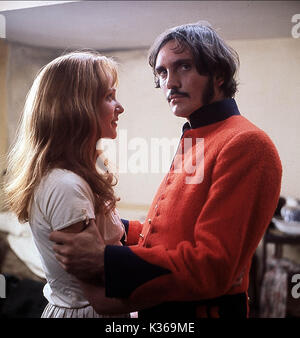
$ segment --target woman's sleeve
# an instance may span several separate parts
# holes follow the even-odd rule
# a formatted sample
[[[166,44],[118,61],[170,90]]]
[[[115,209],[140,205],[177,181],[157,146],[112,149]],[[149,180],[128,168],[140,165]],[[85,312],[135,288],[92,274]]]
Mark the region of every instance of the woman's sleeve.
[[[88,185],[82,180],[78,178],[75,176],[63,176],[51,183],[51,186],[47,187],[44,194],[42,204],[43,212],[53,230],[60,230],[80,221],[84,221],[88,222],[89,219],[93,219],[95,218],[92,192]]]

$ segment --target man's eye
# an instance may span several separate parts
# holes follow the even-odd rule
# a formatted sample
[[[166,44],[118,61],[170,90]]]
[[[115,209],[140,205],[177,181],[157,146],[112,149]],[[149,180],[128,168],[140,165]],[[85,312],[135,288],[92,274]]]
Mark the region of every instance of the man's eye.
[[[188,64],[182,64],[182,66],[181,66],[183,70],[188,70],[192,67]]]
[[[165,70],[161,70],[156,74],[161,78],[165,78],[167,75],[167,71]]]

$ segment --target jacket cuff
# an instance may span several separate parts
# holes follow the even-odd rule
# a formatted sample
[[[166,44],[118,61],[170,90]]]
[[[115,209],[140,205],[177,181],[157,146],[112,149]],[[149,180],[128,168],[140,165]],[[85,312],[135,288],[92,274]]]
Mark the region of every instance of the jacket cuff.
[[[140,233],[142,232],[142,229],[143,225],[138,221],[129,221],[128,225],[127,242],[126,244],[127,246],[139,244],[138,243],[140,237]]]
[[[125,230],[125,232],[123,236],[120,241],[121,241],[122,244],[125,245],[127,244],[126,241],[129,228],[129,221],[124,219],[121,219],[122,222],[124,226]]]
[[[126,233],[127,235],[129,226],[129,221],[124,219],[121,219],[122,222],[124,226]]]
[[[165,274],[170,273],[170,271],[159,266],[148,263],[132,252],[130,247],[107,245],[104,254],[104,265],[105,281],[106,297],[117,297],[121,298],[125,297],[129,297],[134,290],[141,285],[153,279]]]

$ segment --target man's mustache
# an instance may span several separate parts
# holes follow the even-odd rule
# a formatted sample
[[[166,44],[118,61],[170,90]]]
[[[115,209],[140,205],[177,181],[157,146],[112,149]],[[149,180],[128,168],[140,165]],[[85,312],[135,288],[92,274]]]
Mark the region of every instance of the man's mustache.
[[[167,100],[170,101],[172,96],[176,95],[185,97],[189,97],[189,95],[187,93],[181,92],[176,89],[171,89],[168,95],[167,96]]]

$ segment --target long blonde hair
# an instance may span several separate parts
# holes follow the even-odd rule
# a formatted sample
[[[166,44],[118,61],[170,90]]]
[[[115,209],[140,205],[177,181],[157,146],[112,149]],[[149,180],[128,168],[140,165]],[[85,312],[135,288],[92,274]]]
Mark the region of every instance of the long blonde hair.
[[[101,55],[94,51],[77,51],[60,56],[42,68],[38,74],[27,96],[23,112],[14,143],[8,155],[7,180],[5,187],[6,195],[6,203],[10,210],[16,213],[20,222],[28,221],[28,209],[35,189],[45,174],[52,168],[59,168],[71,170],[87,181],[93,192],[95,199],[95,213],[101,212],[106,213],[115,207],[117,199],[112,188],[116,181],[112,174],[101,172],[96,165],[97,154],[96,143],[101,137],[101,128],[99,120],[99,104],[110,86],[117,84],[117,66],[114,60]]]

